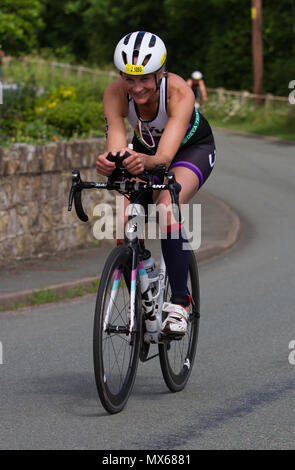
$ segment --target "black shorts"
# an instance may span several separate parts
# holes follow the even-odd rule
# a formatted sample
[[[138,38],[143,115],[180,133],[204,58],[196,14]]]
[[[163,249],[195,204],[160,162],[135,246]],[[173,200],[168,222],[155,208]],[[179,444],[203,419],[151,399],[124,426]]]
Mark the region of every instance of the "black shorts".
[[[211,134],[201,142],[189,143],[180,148],[171,163],[169,170],[178,167],[184,167],[194,172],[199,181],[199,189],[205,183],[213,169],[216,158],[216,150],[213,135]],[[144,193],[138,202],[146,208],[148,204],[153,204],[152,193]],[[134,150],[138,152],[146,153],[146,149],[137,141],[133,138]],[[162,183],[158,177],[154,177],[156,185]],[[150,158],[154,158],[152,154]]]
[[[171,163],[169,170],[179,166],[184,167],[189,169],[195,173],[199,180],[199,188],[202,186],[209,176],[214,166],[216,158],[216,151],[214,141],[212,143],[194,144],[181,148],[177,153]]]

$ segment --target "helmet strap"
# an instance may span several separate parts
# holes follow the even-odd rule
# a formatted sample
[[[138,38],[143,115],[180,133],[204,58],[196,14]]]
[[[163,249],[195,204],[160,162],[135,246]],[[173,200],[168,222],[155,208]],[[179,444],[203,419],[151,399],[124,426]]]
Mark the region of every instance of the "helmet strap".
[[[156,90],[157,92],[160,88],[162,80],[162,79],[161,77],[158,81],[157,78],[157,74],[155,74],[154,76],[155,78]]]

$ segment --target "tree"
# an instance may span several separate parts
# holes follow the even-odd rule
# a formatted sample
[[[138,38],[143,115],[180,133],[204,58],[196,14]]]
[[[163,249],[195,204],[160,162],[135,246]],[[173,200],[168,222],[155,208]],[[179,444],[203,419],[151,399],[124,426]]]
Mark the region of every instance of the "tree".
[[[121,37],[132,31],[142,30],[151,31],[161,36],[167,25],[165,17],[164,2],[154,2],[154,0],[146,0],[142,3],[137,0],[90,0],[90,4],[83,14],[83,19],[86,29],[91,34],[88,34],[88,45],[89,57],[91,61],[99,65],[113,62],[114,48]]]
[[[25,52],[29,52],[38,45],[37,39],[39,31],[43,28],[44,24],[41,17],[42,6],[39,0],[0,0],[0,35],[2,46],[6,53],[16,55]]]
[[[88,30],[83,17],[84,12],[88,9],[91,3],[90,0],[70,0],[62,2],[59,0],[40,0],[42,4],[42,16],[45,26],[39,35],[39,45],[40,49],[50,49],[54,55],[65,60],[78,60],[78,62],[85,61],[88,57],[88,50],[87,41],[92,32]],[[66,54],[66,59],[63,58]]]

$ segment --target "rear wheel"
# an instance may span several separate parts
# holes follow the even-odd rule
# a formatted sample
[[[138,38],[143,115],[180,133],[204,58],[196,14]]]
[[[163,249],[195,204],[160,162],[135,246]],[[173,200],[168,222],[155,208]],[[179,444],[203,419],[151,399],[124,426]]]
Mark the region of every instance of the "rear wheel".
[[[191,296],[192,303],[190,307],[189,316],[186,334],[179,340],[169,340],[163,344],[159,344],[159,355],[161,368],[165,382],[169,389],[173,392],[181,391],[185,386],[189,378],[194,362],[198,338],[200,311],[200,302],[199,281],[197,263],[193,251],[190,251],[190,258],[188,284],[188,291]],[[171,290],[167,277],[164,300],[169,302],[171,295]]]
[[[93,346],[94,358],[94,369],[97,388],[101,402],[109,413],[116,413],[122,410],[128,399],[134,383],[138,363],[140,343],[140,325],[141,317],[138,291],[135,296],[135,331],[129,336],[128,332],[130,321],[130,294],[132,253],[126,246],[118,246],[111,253],[105,265],[100,282],[95,309]]]

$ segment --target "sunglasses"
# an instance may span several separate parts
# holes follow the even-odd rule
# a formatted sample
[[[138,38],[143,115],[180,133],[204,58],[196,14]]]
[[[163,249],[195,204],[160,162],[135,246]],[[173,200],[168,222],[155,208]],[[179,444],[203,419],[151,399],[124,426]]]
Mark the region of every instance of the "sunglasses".
[[[147,147],[151,148],[155,148],[156,144],[155,143],[154,138],[151,133],[147,125],[143,121],[139,120],[138,123],[138,128],[141,140]]]

